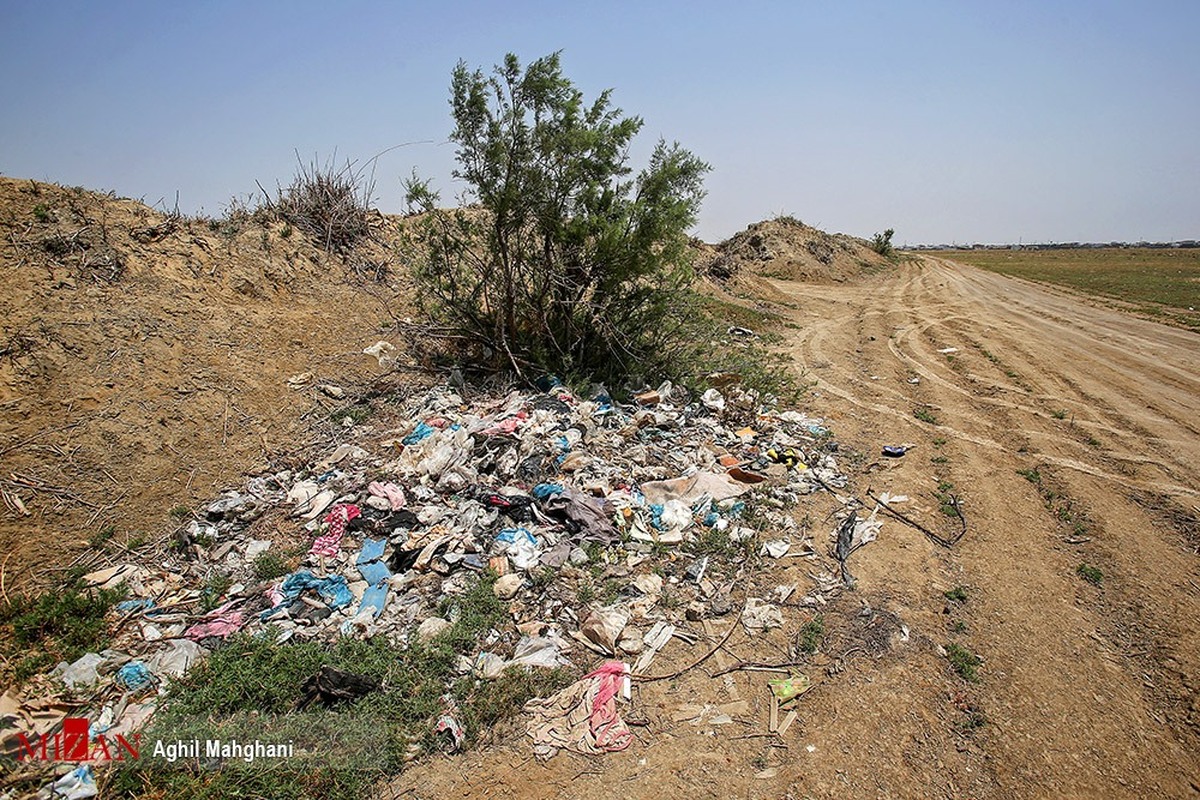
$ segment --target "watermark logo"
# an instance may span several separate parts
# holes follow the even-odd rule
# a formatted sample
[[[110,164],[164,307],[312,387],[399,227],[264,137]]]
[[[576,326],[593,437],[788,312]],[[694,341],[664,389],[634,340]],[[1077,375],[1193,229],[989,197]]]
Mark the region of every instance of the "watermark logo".
[[[111,738],[101,734],[91,737],[88,719],[67,717],[64,721],[61,732],[50,734],[44,733],[32,738],[23,732],[17,734],[17,760],[25,762],[35,761],[48,762],[84,762],[137,760],[140,756],[141,733],[134,733],[128,737],[118,734]]]

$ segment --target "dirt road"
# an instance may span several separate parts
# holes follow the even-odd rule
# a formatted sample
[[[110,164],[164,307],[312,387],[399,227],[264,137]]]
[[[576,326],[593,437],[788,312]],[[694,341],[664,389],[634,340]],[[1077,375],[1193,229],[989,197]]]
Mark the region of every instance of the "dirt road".
[[[644,686],[633,714],[648,724],[630,751],[589,761],[562,755],[543,766],[532,761],[518,729],[502,735],[503,746],[418,766],[397,787],[412,796],[606,797],[736,796],[741,797],[1180,797],[1200,794],[1200,556],[1200,430],[1200,336],[1091,306],[1083,298],[927,257],[852,284],[816,285],[771,280],[763,291],[789,318],[787,347],[815,385],[810,406],[829,419],[858,487],[910,495],[904,512],[930,526],[942,525],[937,490],[961,495],[970,530],[954,549],[939,548],[914,529],[889,520],[878,541],[855,555],[857,586],[824,611],[827,639],[808,670],[815,682],[795,726],[778,742],[765,737],[765,678],[754,672],[712,677],[697,669],[677,681]],[[750,708],[731,729],[686,719],[688,704],[741,702]],[[953,643],[981,657],[977,683],[956,676],[941,649]],[[786,638],[748,640],[739,630],[727,647],[735,657],[784,651]],[[805,579],[805,567],[779,564],[751,581],[765,587]],[[829,542],[829,523],[815,505],[804,521],[819,549]],[[907,442],[917,447],[899,460],[878,459],[880,445]],[[1098,585],[1078,574],[1083,564],[1100,571]],[[964,586],[966,602],[949,601],[944,592]],[[789,610],[790,637],[803,617]],[[673,660],[685,665],[693,655],[680,651]]]
[[[992,784],[1002,796],[1184,796],[1195,792],[1200,769],[1196,691],[1200,664],[1197,507],[1200,503],[1200,336],[1092,306],[1074,296],[937,259],[925,259],[888,277],[848,289],[774,284],[783,297],[797,304],[793,352],[818,382],[818,391],[840,398],[861,441],[913,440],[920,446],[878,483],[915,494],[949,480],[963,493],[973,529],[956,550],[928,555],[899,552],[881,577],[890,592],[909,593],[936,582],[938,570],[973,589],[964,644],[985,658],[979,700],[991,729],[980,740]],[[1075,572],[1083,562],[1104,572],[1098,588]],[[928,408],[937,425],[915,420],[916,408]]]

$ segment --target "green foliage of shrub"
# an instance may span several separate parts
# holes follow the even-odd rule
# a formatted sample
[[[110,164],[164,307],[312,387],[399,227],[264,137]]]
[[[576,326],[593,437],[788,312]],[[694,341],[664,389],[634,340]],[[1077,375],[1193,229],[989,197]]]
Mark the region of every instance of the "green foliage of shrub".
[[[686,231],[694,224],[703,194],[702,179],[710,167],[678,145],[659,141],[646,168],[633,177],[627,153],[643,122],[613,107],[609,90],[590,103],[562,72],[557,52],[522,67],[511,53],[490,75],[460,63],[453,73],[451,95],[458,166],[453,175],[468,184],[468,195],[482,210],[440,211],[428,182],[414,177],[407,182],[409,207],[427,212],[417,225],[418,258],[415,273],[428,312],[481,347],[477,355],[489,366],[527,376],[544,371],[618,381],[634,373],[661,376],[685,359],[693,343],[683,332],[691,312],[686,289],[692,276]]]

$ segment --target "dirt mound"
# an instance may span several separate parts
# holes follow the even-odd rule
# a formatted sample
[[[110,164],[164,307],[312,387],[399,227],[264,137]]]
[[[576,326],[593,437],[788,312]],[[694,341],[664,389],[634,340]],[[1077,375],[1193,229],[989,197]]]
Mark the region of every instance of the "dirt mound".
[[[314,429],[334,429],[384,371],[361,350],[377,341],[395,314],[404,313],[392,254],[403,222],[377,215],[371,222],[371,241],[348,259],[330,257],[287,224],[250,217],[208,221],[160,213],[135,201],[29,181],[0,178],[0,258],[8,265],[0,324],[0,536],[8,589],[98,549],[135,548],[167,522],[254,466],[312,437]],[[289,386],[289,376],[313,373],[299,388]],[[337,379],[342,390],[318,388]]]
[[[707,247],[699,252],[697,264],[700,271],[719,280],[727,280],[741,276],[755,276],[778,279],[817,282],[841,282],[888,265],[889,261],[873,251],[865,241],[843,234],[830,234],[807,225],[792,217],[785,216],[752,224],[745,230],[714,247]]]

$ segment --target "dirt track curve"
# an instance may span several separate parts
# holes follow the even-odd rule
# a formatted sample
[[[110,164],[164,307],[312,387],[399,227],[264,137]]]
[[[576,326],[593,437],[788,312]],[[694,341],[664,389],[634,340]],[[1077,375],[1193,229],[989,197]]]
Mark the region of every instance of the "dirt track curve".
[[[855,555],[857,587],[826,613],[827,626],[852,625],[862,605],[887,610],[911,630],[909,641],[874,659],[844,657],[813,676],[819,683],[802,704],[801,719],[778,746],[764,748],[763,727],[713,732],[671,723],[670,710],[682,704],[752,699],[751,721],[765,709],[763,676],[709,678],[698,670],[673,685],[654,684],[639,696],[651,725],[628,752],[588,761],[561,756],[544,766],[532,761],[516,730],[508,746],[422,765],[403,776],[404,796],[627,797],[1183,797],[1200,795],[1200,479],[1200,336],[1097,307],[1074,295],[928,256],[854,283],[823,286],[770,280],[764,291],[790,318],[787,347],[815,385],[811,406],[827,417],[846,454],[858,451],[856,488],[907,494],[906,514],[938,525],[937,485],[948,481],[963,499],[969,532],[953,550],[936,546],[911,527],[888,521],[878,541]],[[978,684],[953,675],[937,647],[957,643],[982,657]],[[915,443],[903,460],[877,459],[880,444]],[[779,564],[770,580],[803,580],[804,568]],[[1098,568],[1104,576],[1095,586],[1076,573],[1082,563]],[[969,595],[962,606],[947,601],[943,592],[961,584]],[[814,513],[814,542],[824,548],[829,527]],[[770,647],[747,641],[738,633],[730,647]],[[913,417],[920,407],[937,423]]]

